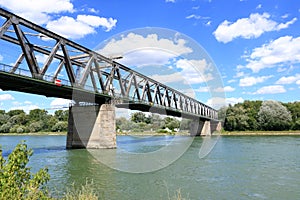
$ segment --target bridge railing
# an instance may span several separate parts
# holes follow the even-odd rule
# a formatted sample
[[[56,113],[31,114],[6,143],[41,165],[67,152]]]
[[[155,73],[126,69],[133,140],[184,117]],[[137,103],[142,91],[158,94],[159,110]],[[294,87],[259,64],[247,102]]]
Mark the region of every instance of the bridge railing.
[[[110,95],[113,98],[129,99],[133,103],[139,103],[148,104],[152,106],[162,107],[181,112],[189,113],[211,119],[217,119],[218,117],[216,110],[178,91],[152,79],[98,53],[69,40],[14,14],[0,8],[0,25],[3,22],[0,26],[0,41],[12,46],[13,61],[7,61],[7,63],[15,63],[11,65],[0,64],[0,68],[7,73],[16,74],[50,82],[54,84],[59,79],[63,85],[80,88],[100,94]],[[37,59],[43,57],[46,59]]]

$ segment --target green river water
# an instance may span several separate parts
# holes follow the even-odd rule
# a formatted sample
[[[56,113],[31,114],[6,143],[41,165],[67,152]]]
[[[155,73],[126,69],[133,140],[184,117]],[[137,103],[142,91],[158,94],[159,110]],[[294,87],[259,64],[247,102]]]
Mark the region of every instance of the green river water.
[[[179,188],[182,196],[187,199],[289,199],[293,200],[300,199],[300,136],[221,136],[211,152],[204,158],[199,159],[199,150],[203,141],[201,137],[195,138],[193,142],[180,158],[159,170],[145,173],[129,173],[113,169],[101,163],[87,150],[65,150],[66,136],[0,136],[0,143],[2,147],[4,156],[7,156],[17,143],[23,140],[35,151],[31,159],[30,164],[34,171],[47,165],[51,178],[48,186],[52,194],[60,195],[71,185],[79,186],[88,180],[93,182],[93,187],[98,194],[105,199],[123,199],[127,200],[142,199],[168,199],[174,195]],[[129,136],[117,136],[118,148],[141,153],[154,151],[170,143],[174,138],[170,136],[158,136],[142,139]],[[140,164],[126,159],[121,159],[118,164],[129,167]],[[180,136],[175,139],[180,142]],[[115,150],[116,154],[120,150]]]

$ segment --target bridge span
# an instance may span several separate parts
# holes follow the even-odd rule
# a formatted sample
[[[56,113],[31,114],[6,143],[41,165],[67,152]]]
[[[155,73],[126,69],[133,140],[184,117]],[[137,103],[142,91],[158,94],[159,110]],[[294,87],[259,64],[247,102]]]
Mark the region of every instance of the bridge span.
[[[115,115],[115,107],[151,112],[186,118],[192,119],[191,134],[196,135],[202,134],[207,135],[213,131],[221,128],[218,119],[218,114],[216,110],[178,91],[152,79],[92,50],[78,44],[5,10],[0,8],[0,45],[8,51],[0,65],[0,89],[5,90],[10,90],[42,95],[49,97],[56,97],[74,100],[76,105],[70,108],[69,127],[67,141],[67,148],[116,148]],[[80,102],[85,102],[90,106],[78,106]],[[41,57],[45,59],[37,59]]]

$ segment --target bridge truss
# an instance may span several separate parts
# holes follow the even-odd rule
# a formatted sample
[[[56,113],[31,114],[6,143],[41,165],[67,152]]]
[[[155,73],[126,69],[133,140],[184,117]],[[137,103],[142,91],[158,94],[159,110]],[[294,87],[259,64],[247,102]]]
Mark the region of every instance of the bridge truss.
[[[42,88],[32,93],[39,93],[48,96],[54,96],[72,99],[70,95],[56,94],[59,92],[74,90],[87,91],[94,94],[97,98],[116,99],[121,100],[119,106],[126,102],[140,110],[148,106],[148,108],[153,107],[165,109],[179,113],[183,113],[204,118],[217,120],[218,116],[216,110],[180,92],[154,80],[92,50],[78,44],[16,15],[0,8],[0,24],[2,22],[0,29],[0,39],[2,48],[8,49],[8,55],[3,55],[5,62],[14,64],[0,64],[0,70],[1,78],[0,87],[3,89],[12,89],[12,87],[4,83],[5,78],[10,74],[15,79],[26,77],[32,83],[36,83],[35,87],[42,87],[42,83],[47,83],[49,91],[45,92]],[[19,88],[14,87],[13,90],[30,92],[30,89]],[[57,87],[57,91],[51,93],[50,89],[55,91]],[[9,51],[14,51],[13,56]]]

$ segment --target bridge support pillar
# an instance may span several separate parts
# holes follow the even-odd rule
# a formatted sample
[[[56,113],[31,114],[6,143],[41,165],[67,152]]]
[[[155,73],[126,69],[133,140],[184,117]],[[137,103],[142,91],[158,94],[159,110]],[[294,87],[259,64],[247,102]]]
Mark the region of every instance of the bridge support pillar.
[[[69,112],[68,128],[67,139],[67,149],[76,148],[86,148],[90,149],[111,148],[116,148],[116,136],[115,113],[115,106],[110,104],[103,104],[99,106],[78,106],[70,107]]]
[[[193,136],[207,136],[212,135],[213,132],[217,131],[221,131],[221,122],[216,121],[212,121],[206,120],[208,121],[193,120],[190,125],[190,135]]]

